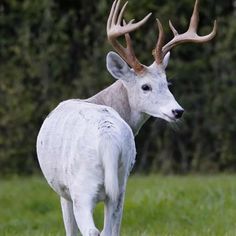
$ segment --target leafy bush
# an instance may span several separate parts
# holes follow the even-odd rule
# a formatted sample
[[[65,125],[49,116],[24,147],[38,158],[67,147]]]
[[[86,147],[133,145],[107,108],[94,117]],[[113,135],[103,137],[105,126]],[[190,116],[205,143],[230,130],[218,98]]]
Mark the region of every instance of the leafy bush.
[[[44,0],[40,1],[32,0],[3,0],[0,4],[0,104],[0,167],[1,173],[31,173],[37,170],[35,147],[36,136],[44,118],[60,101],[75,97],[84,98],[92,95],[113,82],[105,67],[105,55],[111,49],[107,42],[105,28],[107,17],[112,1],[101,0],[96,2],[64,0]],[[236,35],[235,8],[232,1],[214,1],[206,0],[201,2],[201,11],[200,34],[208,33],[211,29],[213,18],[217,17],[219,26],[217,38],[210,43],[202,45],[187,45],[178,47],[174,50],[168,71],[169,77],[173,84],[174,93],[177,99],[187,111],[183,121],[173,127],[165,122],[152,119],[145,125],[137,139],[138,157],[136,170],[143,171],[161,171],[165,173],[185,173],[191,171],[211,172],[228,170],[233,171],[236,167],[236,147],[233,142],[236,135],[236,111],[235,107],[236,101],[235,73],[236,67],[236,47],[234,40]],[[167,24],[169,16],[181,32],[186,27],[192,10],[193,0],[184,0],[177,2],[169,0],[162,1],[146,0],[135,1],[131,0],[125,17],[129,19],[135,17],[139,19],[151,10],[164,24],[168,40],[172,37]],[[141,61],[145,63],[151,63],[151,51],[156,42],[157,34],[154,17],[146,25],[132,35],[136,51]]]

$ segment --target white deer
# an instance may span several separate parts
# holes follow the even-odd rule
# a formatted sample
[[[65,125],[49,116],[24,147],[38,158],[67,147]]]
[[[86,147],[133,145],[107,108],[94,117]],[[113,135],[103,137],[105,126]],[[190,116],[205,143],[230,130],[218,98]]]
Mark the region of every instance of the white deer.
[[[141,64],[134,55],[130,37],[128,33],[137,29],[147,21],[151,14],[149,14],[142,20],[137,23],[130,22],[121,24],[123,14],[127,3],[120,10],[120,0],[114,0],[107,24],[107,34],[110,42],[120,56],[113,52],[107,54],[107,69],[117,81],[109,87],[90,98],[85,100],[74,99],[62,102],[53,110],[45,120],[42,126],[37,139],[37,154],[42,171],[49,184],[60,196],[64,222],[67,236],[75,236],[78,232],[78,227],[83,236],[119,236],[127,178],[134,162],[136,153],[134,137],[150,116],[161,118],[170,122],[178,120],[182,115],[184,110],[177,102],[169,90],[165,71],[169,58],[169,51],[178,44],[189,42],[202,43],[210,40],[216,35],[216,21],[212,32],[206,36],[198,36],[196,32],[198,23],[198,0],[196,2],[188,31],[183,34],[179,34],[170,22],[170,27],[174,34],[174,38],[164,46],[164,35],[161,23],[158,19],[159,37],[154,53],[155,61],[151,66],[147,67]],[[105,201],[104,227],[101,234],[94,224],[93,215],[93,210],[98,201]],[[126,49],[117,41],[117,37],[125,35],[127,46]]]

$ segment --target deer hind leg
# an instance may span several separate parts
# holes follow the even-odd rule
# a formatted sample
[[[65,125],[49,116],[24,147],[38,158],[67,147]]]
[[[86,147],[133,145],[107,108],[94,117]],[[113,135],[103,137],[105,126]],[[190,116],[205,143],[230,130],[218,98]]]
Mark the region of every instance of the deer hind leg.
[[[83,196],[83,194],[80,194],[77,198],[73,200],[73,206],[75,218],[78,226],[82,235],[85,236],[98,236],[101,234],[95,226],[93,218],[93,214],[94,204],[92,198],[91,200],[89,196]]]
[[[107,198],[105,202],[105,212],[104,210],[105,215],[104,222],[104,226],[101,236],[119,236],[120,234],[120,228],[122,217],[123,208],[125,191],[126,184],[126,180],[124,180],[124,181],[121,187],[120,188],[120,192],[117,201],[111,201],[111,199]]]
[[[100,233],[96,227],[93,218],[93,211],[96,204],[95,200],[97,196],[98,186],[98,182],[94,180],[91,176],[87,175],[84,173],[83,177],[75,180],[76,184],[72,188],[71,195],[73,204],[73,208],[74,214],[78,227],[80,231],[83,236],[100,236]]]
[[[63,217],[64,224],[65,226],[66,236],[77,236],[78,234],[78,228],[75,219],[73,211],[73,205],[71,201],[67,200],[62,197],[60,198],[61,202],[61,205]]]

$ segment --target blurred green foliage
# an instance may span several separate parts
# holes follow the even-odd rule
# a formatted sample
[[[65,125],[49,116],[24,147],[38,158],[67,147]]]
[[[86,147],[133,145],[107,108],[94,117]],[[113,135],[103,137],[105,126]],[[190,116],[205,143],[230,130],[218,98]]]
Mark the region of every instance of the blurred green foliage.
[[[89,97],[113,82],[105,67],[105,55],[111,48],[106,39],[106,22],[112,1],[58,0],[1,0],[0,5],[0,170],[1,174],[12,173],[34,173],[37,169],[35,142],[38,131],[45,117],[60,101],[71,98],[82,98]],[[180,103],[187,111],[183,121],[175,125],[171,125],[161,120],[151,119],[143,128],[137,138],[137,145],[138,153],[136,171],[159,171],[163,173],[207,172],[232,171],[236,170],[236,147],[235,143],[236,133],[236,80],[235,76],[236,68],[236,46],[235,42],[236,34],[236,7],[233,0],[224,1],[216,0],[203,0],[201,6],[200,35],[210,32],[215,17],[218,21],[219,28],[217,37],[212,42],[202,45],[183,45],[173,50],[172,57],[167,73],[173,85],[171,89]],[[150,11],[163,22],[167,40],[171,39],[172,35],[168,27],[168,19],[171,18],[177,28],[183,32],[187,26],[195,0],[183,0],[179,1],[167,0],[131,0],[125,15],[126,19],[141,18]],[[152,63],[151,51],[156,42],[157,34],[155,19],[153,16],[147,24],[132,35],[134,42],[135,51],[142,62],[148,64]]]

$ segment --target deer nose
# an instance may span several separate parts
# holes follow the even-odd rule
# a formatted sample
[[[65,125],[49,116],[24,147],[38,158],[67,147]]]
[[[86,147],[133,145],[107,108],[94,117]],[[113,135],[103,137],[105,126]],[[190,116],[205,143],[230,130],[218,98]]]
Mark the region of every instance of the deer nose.
[[[181,118],[184,112],[184,110],[182,109],[174,109],[176,110],[172,110],[172,112],[175,118],[177,119]]]

